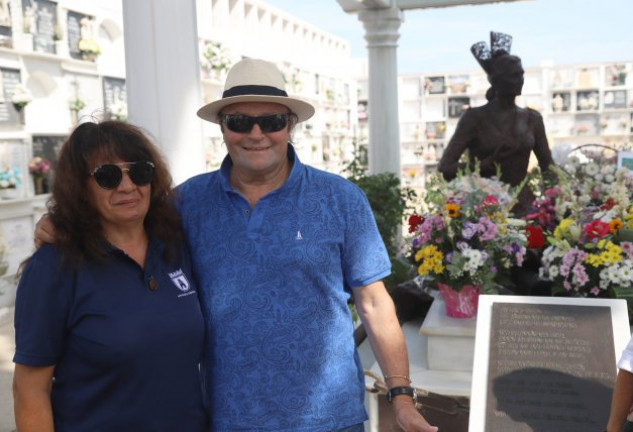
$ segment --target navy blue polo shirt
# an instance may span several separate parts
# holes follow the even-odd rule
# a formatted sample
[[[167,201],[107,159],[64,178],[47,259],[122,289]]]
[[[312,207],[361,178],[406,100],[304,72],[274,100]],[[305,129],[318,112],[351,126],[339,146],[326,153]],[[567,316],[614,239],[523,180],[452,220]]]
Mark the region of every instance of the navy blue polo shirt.
[[[60,253],[51,245],[42,246],[27,264],[18,286],[15,311],[16,351],[14,362],[30,366],[45,366],[56,365],[51,396],[56,431],[136,431],[205,431],[207,422],[203,407],[199,368],[204,340],[204,326],[189,257],[185,250],[178,264],[170,264],[162,258],[163,245],[150,240],[144,269],[117,248],[110,251],[105,262],[90,261],[73,270],[62,263]]]

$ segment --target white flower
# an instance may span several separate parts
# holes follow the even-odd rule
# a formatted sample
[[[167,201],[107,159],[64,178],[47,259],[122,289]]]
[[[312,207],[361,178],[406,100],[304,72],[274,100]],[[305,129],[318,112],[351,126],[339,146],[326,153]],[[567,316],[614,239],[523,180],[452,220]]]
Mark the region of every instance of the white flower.
[[[12,97],[12,103],[20,105],[25,105],[33,100],[32,96],[29,90],[22,84],[15,85],[14,91]]]
[[[585,173],[590,176],[594,176],[599,172],[599,168],[598,165],[592,162],[590,162],[585,165]]]

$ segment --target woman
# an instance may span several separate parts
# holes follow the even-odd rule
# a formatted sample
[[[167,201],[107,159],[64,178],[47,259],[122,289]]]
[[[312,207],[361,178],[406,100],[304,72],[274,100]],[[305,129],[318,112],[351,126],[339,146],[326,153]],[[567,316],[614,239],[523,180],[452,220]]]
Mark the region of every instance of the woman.
[[[185,247],[178,214],[173,205],[172,180],[157,150],[138,128],[122,122],[107,121],[99,124],[85,123],[77,127],[61,149],[52,189],[50,218],[56,233],[54,243],[42,246],[28,259],[18,287],[15,316],[16,340],[14,391],[16,424],[20,431],[202,431],[206,429],[206,418],[202,405],[199,365],[204,339],[204,328],[189,256]]]
[[[521,94],[524,81],[524,71],[519,57],[510,54],[511,36],[491,31],[491,50],[483,41],[472,46],[471,51],[487,74],[491,87],[486,95],[488,103],[480,107],[470,108],[464,112],[450,141],[439,162],[438,169],[447,180],[454,178],[461,166],[459,160],[464,152],[468,151],[469,165],[473,170],[479,160],[481,174],[486,177],[494,176],[499,166],[501,180],[514,186],[518,185],[526,178],[531,152],[535,154],[543,174],[553,162],[546,135],[542,117],[538,112],[529,108],[520,108],[515,103],[516,96]],[[522,215],[528,212],[534,199],[532,191],[525,185],[519,196],[519,202],[513,209],[515,215]]]

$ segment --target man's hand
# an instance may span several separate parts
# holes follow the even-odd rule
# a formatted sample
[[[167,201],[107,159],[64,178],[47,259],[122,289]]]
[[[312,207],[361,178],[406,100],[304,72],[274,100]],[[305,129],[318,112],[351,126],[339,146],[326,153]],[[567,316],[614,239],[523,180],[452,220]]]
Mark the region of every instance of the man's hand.
[[[393,405],[398,425],[406,432],[437,432],[438,428],[429,424],[419,412],[416,408],[411,398],[407,396],[399,396],[393,398]]]
[[[34,242],[37,249],[46,243],[53,243],[55,238],[53,225],[47,212],[40,218],[36,224],[35,228],[34,237]]]

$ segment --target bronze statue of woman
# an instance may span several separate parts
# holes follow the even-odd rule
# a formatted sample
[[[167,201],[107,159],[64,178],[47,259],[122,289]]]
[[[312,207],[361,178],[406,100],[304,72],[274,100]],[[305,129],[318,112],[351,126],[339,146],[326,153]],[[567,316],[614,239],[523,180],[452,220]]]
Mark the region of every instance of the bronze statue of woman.
[[[474,169],[476,159],[480,164],[481,176],[490,177],[497,173],[497,164],[500,168],[500,180],[515,186],[520,184],[526,177],[531,154],[533,151],[543,174],[553,162],[545,131],[542,116],[534,109],[517,107],[514,99],[521,94],[524,81],[524,71],[519,57],[510,54],[512,37],[503,33],[491,32],[491,48],[484,42],[478,42],[471,47],[471,51],[486,73],[491,86],[486,95],[488,101],[485,105],[468,109],[462,114],[454,134],[442,156],[437,169],[448,180],[454,178],[461,166],[459,161],[463,153],[467,151],[470,168]],[[534,199],[534,194],[526,184],[519,195],[519,201],[512,210],[516,216],[524,215],[530,208]]]

